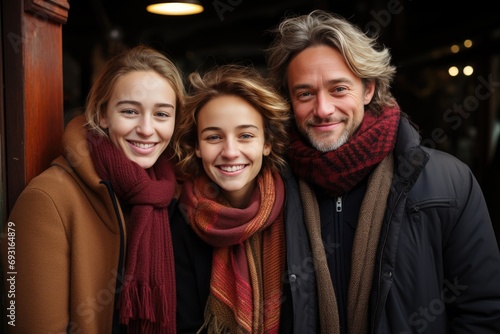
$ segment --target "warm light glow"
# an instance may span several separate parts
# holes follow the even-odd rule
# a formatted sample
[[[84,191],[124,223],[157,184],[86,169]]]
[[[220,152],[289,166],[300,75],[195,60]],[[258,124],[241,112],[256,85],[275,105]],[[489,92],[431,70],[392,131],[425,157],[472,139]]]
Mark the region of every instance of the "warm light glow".
[[[171,2],[167,3],[160,3],[154,4],[147,6],[146,10],[151,13],[165,15],[188,15],[197,14],[203,12],[204,8],[199,4],[192,3],[186,2]]]
[[[459,73],[459,69],[455,66],[453,66],[448,69],[448,71],[449,75],[455,77],[453,76],[457,76]]]
[[[464,75],[468,76],[472,75],[473,71],[474,71],[472,66],[465,66],[463,69],[463,71]]]
[[[455,44],[456,45],[452,45],[451,48],[450,47],[452,53],[458,53],[460,49],[460,47],[459,46]]]
[[[463,42],[463,43],[466,48],[468,48],[472,47],[473,42],[471,41],[473,40],[468,39]]]

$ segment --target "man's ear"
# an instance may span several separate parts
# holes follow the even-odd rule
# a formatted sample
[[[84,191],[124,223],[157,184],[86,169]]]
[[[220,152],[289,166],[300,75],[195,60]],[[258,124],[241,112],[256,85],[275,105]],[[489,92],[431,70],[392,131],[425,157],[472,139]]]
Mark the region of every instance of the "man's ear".
[[[366,80],[365,84],[364,85],[364,105],[366,105],[370,103],[374,95],[375,91],[375,81],[373,80]]]

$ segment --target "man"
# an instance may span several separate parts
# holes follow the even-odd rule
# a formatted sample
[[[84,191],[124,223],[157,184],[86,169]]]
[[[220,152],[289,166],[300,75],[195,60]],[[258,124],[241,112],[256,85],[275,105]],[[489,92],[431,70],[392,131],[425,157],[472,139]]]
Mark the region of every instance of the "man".
[[[500,256],[489,215],[481,189],[469,168],[451,155],[421,146],[419,136],[390,92],[390,85],[395,74],[389,51],[345,19],[317,9],[308,15],[285,19],[275,31],[275,40],[267,51],[270,76],[291,102],[296,126],[292,134],[292,142],[288,151],[288,160],[299,181],[311,257],[288,267],[289,292],[284,294],[293,300],[294,315],[306,311],[293,293],[303,285],[317,284],[320,333],[500,333]],[[287,248],[305,247],[300,235],[287,232]],[[313,263],[313,270],[306,270],[308,261]]]

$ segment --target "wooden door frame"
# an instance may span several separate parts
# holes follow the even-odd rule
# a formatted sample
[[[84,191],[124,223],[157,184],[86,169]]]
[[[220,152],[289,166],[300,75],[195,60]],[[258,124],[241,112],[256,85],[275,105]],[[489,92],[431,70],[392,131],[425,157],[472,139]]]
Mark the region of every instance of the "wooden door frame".
[[[67,20],[69,8],[68,0],[19,0],[19,1],[2,1],[2,15],[3,29],[2,33],[4,94],[2,103],[3,123],[2,137],[5,147],[2,163],[5,168],[1,171],[5,175],[4,194],[4,204],[7,217],[17,198],[29,181],[48,167],[50,163],[61,151],[60,142],[64,128],[63,113],[62,33],[62,26]]]
[[[3,72],[3,52],[0,52],[0,84],[2,88],[0,91],[0,178],[1,185],[0,202],[0,232],[3,227],[3,222],[5,222],[7,217],[6,188],[6,183],[5,142],[6,137],[5,134],[5,125],[4,100],[3,87],[5,87],[4,77]],[[0,19],[3,19],[3,2],[0,2]],[[3,37],[0,41],[0,49],[3,50]],[[4,36],[3,35],[2,25],[0,23],[0,36]]]

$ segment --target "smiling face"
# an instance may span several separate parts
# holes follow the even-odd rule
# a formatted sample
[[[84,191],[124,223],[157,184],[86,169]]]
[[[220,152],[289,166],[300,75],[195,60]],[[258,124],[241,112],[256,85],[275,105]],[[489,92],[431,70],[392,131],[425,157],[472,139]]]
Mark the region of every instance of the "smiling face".
[[[256,178],[262,166],[263,156],[267,156],[271,151],[270,145],[265,143],[264,128],[261,114],[247,101],[237,96],[221,96],[213,99],[204,105],[200,110],[197,117],[198,125],[198,145],[196,149],[196,155],[201,158],[203,167],[208,177],[218,185],[226,199],[232,206],[241,208],[246,206],[256,184]]]
[[[364,86],[361,79],[350,70],[340,52],[332,47],[322,45],[307,48],[296,55],[290,63],[287,70],[288,78],[288,85],[296,123],[301,133],[306,137],[317,150],[324,152],[334,150],[344,144],[355,132],[361,124],[364,114],[364,106],[370,102],[374,92],[374,81],[368,81]]]
[[[117,147],[131,160],[135,162],[145,169],[152,167],[168,145],[173,133],[175,122],[176,95],[167,79],[152,71],[134,71],[119,77],[116,82],[104,116],[100,121],[100,126],[107,130],[111,142]]]

